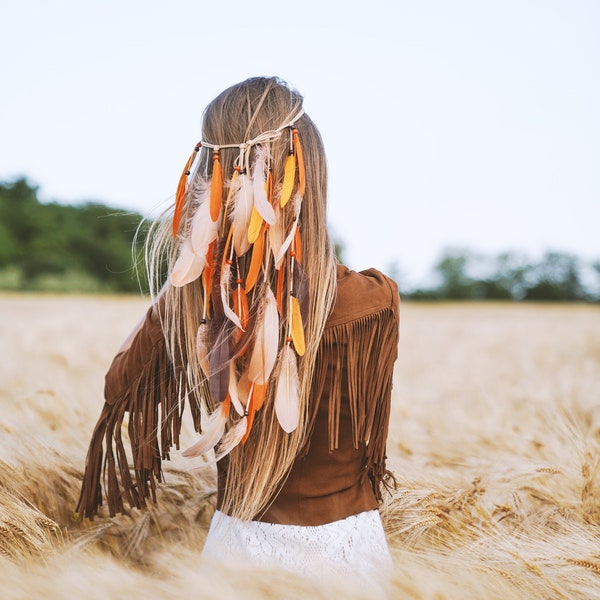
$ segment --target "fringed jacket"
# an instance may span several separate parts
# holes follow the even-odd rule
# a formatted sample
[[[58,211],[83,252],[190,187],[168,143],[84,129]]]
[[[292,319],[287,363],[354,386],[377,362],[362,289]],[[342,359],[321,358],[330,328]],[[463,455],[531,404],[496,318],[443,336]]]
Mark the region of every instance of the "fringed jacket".
[[[386,467],[386,442],[389,423],[393,368],[397,355],[399,328],[399,296],[396,284],[377,270],[354,272],[339,264],[336,300],[319,346],[309,408],[310,416],[306,442],[277,496],[260,520],[275,523],[302,525],[319,525],[377,508],[382,498],[382,489],[394,479]],[[155,499],[156,484],[162,480],[161,459],[167,459],[172,445],[179,447],[181,414],[176,386],[159,320],[150,308],[143,325],[128,349],[116,356],[106,376],[104,407],[92,437],[77,511],[84,517],[93,517],[102,503],[101,479],[104,470],[105,492],[110,515],[123,511],[124,499],[133,507],[143,507],[148,497]],[[129,413],[128,430],[133,456],[133,477],[121,435],[121,427],[125,412]],[[227,458],[218,462],[218,509],[227,472]],[[193,419],[199,428],[200,415],[197,405],[191,403]]]

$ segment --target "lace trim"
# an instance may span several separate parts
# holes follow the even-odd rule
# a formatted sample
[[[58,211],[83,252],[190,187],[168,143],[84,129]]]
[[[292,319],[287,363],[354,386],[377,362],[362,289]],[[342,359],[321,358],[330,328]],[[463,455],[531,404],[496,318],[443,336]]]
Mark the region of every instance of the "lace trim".
[[[391,566],[391,559],[379,513],[373,510],[320,526],[307,526],[285,525],[254,521],[242,521],[218,511],[214,514],[202,554],[203,561],[230,562],[232,558],[266,568],[280,567],[303,577],[317,578],[337,575],[376,579],[380,579]]]

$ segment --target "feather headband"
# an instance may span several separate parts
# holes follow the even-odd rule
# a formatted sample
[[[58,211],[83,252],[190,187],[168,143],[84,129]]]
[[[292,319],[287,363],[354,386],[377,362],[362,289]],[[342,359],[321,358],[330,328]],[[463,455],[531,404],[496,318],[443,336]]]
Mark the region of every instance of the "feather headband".
[[[308,287],[302,266],[300,218],[305,186],[304,160],[296,122],[305,113],[302,109],[277,129],[266,131],[251,139],[237,144],[214,144],[203,141],[196,145],[185,166],[178,185],[173,220],[173,234],[177,239],[185,204],[189,203],[192,216],[179,245],[179,253],[170,275],[170,283],[177,288],[201,280],[204,300],[199,328],[196,335],[196,358],[204,376],[208,379],[213,408],[199,441],[185,451],[184,456],[198,456],[215,448],[217,460],[248,440],[256,414],[266,401],[274,402],[273,408],[282,429],[289,433],[299,425],[298,360],[305,352],[304,325],[307,319]],[[188,177],[200,147],[212,149],[213,169],[210,179],[197,177],[193,190],[188,190]],[[285,133],[289,132],[289,150],[281,173],[273,173],[271,144]],[[219,152],[225,148],[239,148],[230,179],[225,183]]]

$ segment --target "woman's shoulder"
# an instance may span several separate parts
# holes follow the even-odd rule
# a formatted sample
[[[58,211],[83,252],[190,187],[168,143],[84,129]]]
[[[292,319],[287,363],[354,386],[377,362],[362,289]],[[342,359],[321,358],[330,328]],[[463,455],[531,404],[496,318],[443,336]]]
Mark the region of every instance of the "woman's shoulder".
[[[381,311],[390,310],[397,315],[399,304],[399,295],[397,283],[378,270],[373,268],[361,271],[354,271],[345,266],[340,264],[337,269],[337,294],[335,304],[326,326],[332,326],[362,318]]]

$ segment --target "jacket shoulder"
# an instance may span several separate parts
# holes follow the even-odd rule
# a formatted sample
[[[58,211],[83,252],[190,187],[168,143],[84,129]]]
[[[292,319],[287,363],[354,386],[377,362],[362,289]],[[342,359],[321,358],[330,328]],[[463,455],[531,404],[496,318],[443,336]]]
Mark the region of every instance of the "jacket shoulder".
[[[399,307],[399,295],[397,283],[377,269],[369,269],[358,272],[350,269],[342,265],[338,265],[337,276],[337,294],[333,309],[327,322],[326,327],[334,326],[370,315],[387,309],[392,311],[397,318]]]

